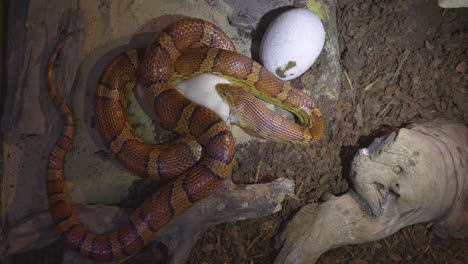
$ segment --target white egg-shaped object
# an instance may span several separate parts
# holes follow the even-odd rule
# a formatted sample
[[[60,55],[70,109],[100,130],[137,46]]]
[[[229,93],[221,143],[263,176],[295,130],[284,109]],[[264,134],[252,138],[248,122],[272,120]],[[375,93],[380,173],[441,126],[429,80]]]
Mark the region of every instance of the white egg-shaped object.
[[[215,75],[209,74],[202,74],[195,77],[175,83],[176,89],[184,95],[184,96],[198,104],[201,104],[214,111],[225,121],[228,119],[230,110],[229,106],[225,103],[216,90],[216,85],[220,83],[230,83],[229,81],[221,77]]]
[[[291,80],[301,75],[313,65],[323,48],[325,40],[325,31],[322,23],[317,15],[307,9],[299,8],[294,8],[283,13],[273,20],[263,36],[260,48],[260,57],[265,68],[278,77],[283,80]]]

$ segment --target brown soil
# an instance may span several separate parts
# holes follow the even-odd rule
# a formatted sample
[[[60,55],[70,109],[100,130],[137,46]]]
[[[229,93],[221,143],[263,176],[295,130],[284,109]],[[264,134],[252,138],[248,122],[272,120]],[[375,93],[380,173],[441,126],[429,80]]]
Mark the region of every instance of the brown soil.
[[[325,139],[320,145],[308,147],[276,143],[264,143],[258,142],[239,147],[237,158],[238,164],[232,179],[239,183],[256,183],[255,176],[258,170],[258,182],[265,182],[281,176],[295,179],[299,200],[290,200],[286,202],[282,211],[268,218],[220,225],[205,233],[194,248],[189,263],[272,263],[277,253],[274,240],[283,223],[303,204],[318,200],[324,192],[338,194],[347,190],[346,175],[342,173],[349,162],[349,155],[359,143],[359,138],[379,129],[384,125],[400,127],[414,119],[444,117],[468,124],[468,71],[466,67],[468,60],[468,9],[440,9],[435,1],[393,1],[343,0],[338,2],[337,16],[343,70],[341,95],[336,105],[336,117],[327,129]],[[320,258],[318,263],[468,263],[468,240],[440,239],[432,235],[431,224],[408,227],[387,239],[361,245],[349,246],[329,251]],[[319,106],[322,101],[317,97]]]

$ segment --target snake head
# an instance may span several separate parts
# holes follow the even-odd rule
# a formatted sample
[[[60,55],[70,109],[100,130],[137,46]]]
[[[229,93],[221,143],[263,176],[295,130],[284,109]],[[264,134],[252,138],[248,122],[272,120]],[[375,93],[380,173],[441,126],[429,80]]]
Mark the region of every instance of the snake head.
[[[250,129],[255,127],[255,122],[258,116],[258,110],[256,106],[261,101],[251,94],[247,92],[244,88],[229,84],[221,84],[216,84],[216,89],[219,95],[220,95],[224,102],[228,104],[230,108],[230,114],[229,118],[231,123],[239,126],[246,130]]]
[[[231,110],[239,108],[242,104],[243,100],[247,99],[248,98],[250,94],[241,88],[233,85],[227,84],[216,84],[216,89],[218,93],[221,97],[231,108]]]
[[[242,96],[245,96],[246,92],[241,88],[228,84],[223,84],[221,83],[216,85],[216,89],[218,93],[224,102],[229,105],[230,110],[230,114],[228,120],[228,124],[234,124],[239,125],[239,115],[242,115]]]

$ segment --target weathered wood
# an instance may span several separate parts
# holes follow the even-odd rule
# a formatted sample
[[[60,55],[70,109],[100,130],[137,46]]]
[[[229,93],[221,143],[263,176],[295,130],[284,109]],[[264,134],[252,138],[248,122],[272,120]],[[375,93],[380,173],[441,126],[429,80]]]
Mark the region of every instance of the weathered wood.
[[[157,232],[154,239],[167,245],[169,250],[170,263],[182,263],[187,259],[192,248],[200,234],[209,228],[221,223],[264,217],[281,210],[281,205],[286,195],[294,193],[294,181],[281,178],[267,184],[243,185],[236,185],[229,181],[225,183],[223,188],[219,189],[216,193],[197,203]],[[48,211],[43,211],[22,221],[8,230],[0,242],[0,254],[4,256],[22,252],[46,246],[59,238],[59,234],[55,231]],[[131,210],[126,210],[115,206],[97,205],[80,205],[75,207],[75,211],[85,226],[94,232],[101,233],[110,231],[126,220]],[[83,263],[83,261],[92,262],[84,259],[74,252],[68,251],[65,256],[67,263]]]
[[[353,159],[352,174],[353,185],[356,191],[352,190],[348,193],[339,197],[330,197],[326,202],[305,205],[289,223],[278,239],[282,248],[274,263],[314,263],[322,253],[332,248],[353,244],[363,243],[381,239],[393,234],[404,227],[418,223],[434,223],[434,231],[437,236],[462,238],[468,236],[468,127],[444,119],[413,124],[408,128],[400,129],[396,138],[390,138],[384,141],[377,140],[368,148],[364,149]]]

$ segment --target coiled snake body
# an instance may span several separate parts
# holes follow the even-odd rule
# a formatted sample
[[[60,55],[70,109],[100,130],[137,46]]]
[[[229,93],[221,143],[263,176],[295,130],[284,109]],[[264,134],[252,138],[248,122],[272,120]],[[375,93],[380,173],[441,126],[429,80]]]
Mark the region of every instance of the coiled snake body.
[[[68,36],[60,42],[52,54],[47,67],[48,93],[64,117],[64,127],[48,158],[47,169],[47,194],[53,221],[60,232],[66,245],[84,256],[100,261],[121,259],[136,253],[149,242],[158,229],[193,204],[216,190],[231,173],[235,156],[235,142],[229,128],[221,118],[212,111],[185,98],[171,85],[171,76],[186,78],[202,72],[213,72],[227,77],[236,85],[246,87],[252,94],[282,106],[294,113],[303,125],[297,133],[281,129],[283,121],[269,114],[264,114],[259,126],[251,129],[266,137],[271,133],[264,130],[286,132],[277,140],[292,140],[301,143],[316,142],[323,132],[321,114],[311,99],[296,89],[277,79],[252,60],[234,52],[234,46],[225,33],[211,23],[197,19],[185,19],[174,24],[160,34],[158,38],[149,45],[142,60],[137,50],[129,50],[118,55],[104,70],[97,85],[95,109],[96,124],[103,142],[119,162],[129,170],[140,176],[154,180],[167,180],[166,184],[147,199],[132,213],[127,222],[114,231],[107,234],[94,234],[86,230],[73,212],[71,205],[63,190],[63,159],[74,132],[73,118],[69,108],[57,94],[53,79],[53,69],[58,52],[62,49]],[[184,136],[170,145],[153,145],[143,142],[133,131],[127,120],[123,89],[135,80],[138,68],[138,80],[143,86],[149,104],[163,127]],[[230,98],[235,97],[240,108],[249,108],[250,102],[242,106],[243,100],[226,92],[224,96]],[[199,145],[204,151],[200,155]]]

